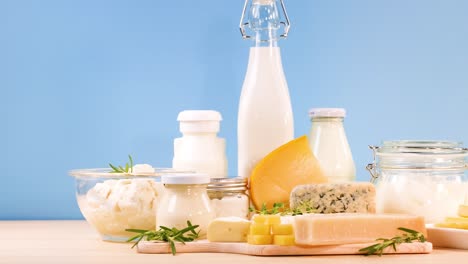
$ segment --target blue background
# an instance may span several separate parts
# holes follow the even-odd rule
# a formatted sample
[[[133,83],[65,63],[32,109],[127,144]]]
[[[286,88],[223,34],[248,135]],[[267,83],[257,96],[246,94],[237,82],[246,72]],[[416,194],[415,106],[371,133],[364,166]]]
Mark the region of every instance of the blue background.
[[[173,139],[179,136],[176,118],[179,111],[186,109],[215,109],[222,112],[224,119],[220,135],[226,139],[231,176],[236,173],[236,130],[238,101],[248,58],[249,41],[243,41],[237,30],[243,0],[226,0],[130,1],[0,0],[0,143],[0,219],[69,219],[82,218],[75,201],[73,179],[66,174],[72,168],[106,167],[108,162],[125,163],[128,154],[132,154],[136,162],[164,166],[171,166]],[[289,39],[281,42],[284,68],[289,85],[295,120],[296,136],[308,133],[310,125],[307,112],[310,107],[345,107],[349,112],[345,125],[358,170],[358,180],[366,180],[370,177],[363,167],[373,158],[367,144],[378,144],[385,139],[447,139],[468,141],[468,127],[466,105],[468,97],[468,0],[404,0],[378,1],[290,0],[286,3],[292,23]]]

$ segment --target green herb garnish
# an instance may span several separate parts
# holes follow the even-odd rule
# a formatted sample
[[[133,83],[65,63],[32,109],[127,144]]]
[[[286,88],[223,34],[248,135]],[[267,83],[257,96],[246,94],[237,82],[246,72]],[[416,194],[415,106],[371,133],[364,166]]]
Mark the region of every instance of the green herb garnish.
[[[109,173],[132,173],[133,171],[133,160],[131,156],[132,155],[128,155],[129,159],[129,163],[127,163],[126,162],[125,167],[121,166],[115,166],[110,163],[109,164],[109,165],[112,169],[113,170]]]
[[[301,202],[301,204],[293,209],[287,208],[285,208],[284,203],[274,203],[272,209],[268,209],[265,202],[264,204],[263,202],[261,209],[257,211],[254,207],[250,207],[248,211],[256,213],[263,215],[270,215],[279,214],[279,213],[284,216],[285,215],[292,215],[292,216],[305,214],[308,213],[313,213],[317,210],[311,206],[313,205],[309,202]]]
[[[187,221],[187,227],[180,230],[176,228],[169,228],[161,225],[159,230],[151,230],[129,229],[124,230],[128,232],[138,233],[139,234],[127,240],[128,243],[137,240],[132,247],[133,248],[143,239],[150,241],[159,241],[168,242],[170,246],[172,254],[175,255],[176,251],[175,242],[181,242],[182,244],[193,241],[199,237],[199,232],[201,231],[196,232],[195,229],[199,227],[199,225],[192,225],[190,221]]]
[[[263,202],[261,209],[259,210],[257,210],[253,207],[249,207],[249,211],[263,215],[272,215],[280,213],[280,209],[283,209],[284,207],[284,203],[274,203],[272,209],[268,209],[265,202],[264,204]]]
[[[426,239],[423,234],[417,231],[410,229],[401,227],[397,229],[406,232],[400,236],[396,236],[390,239],[382,238],[376,239],[376,241],[381,241],[381,243],[378,243],[365,248],[360,249],[359,252],[363,252],[367,255],[371,255],[375,254],[381,256],[385,248],[389,247],[393,248],[395,252],[398,251],[396,247],[400,244],[405,243],[411,243],[415,241],[418,242],[426,242]]]

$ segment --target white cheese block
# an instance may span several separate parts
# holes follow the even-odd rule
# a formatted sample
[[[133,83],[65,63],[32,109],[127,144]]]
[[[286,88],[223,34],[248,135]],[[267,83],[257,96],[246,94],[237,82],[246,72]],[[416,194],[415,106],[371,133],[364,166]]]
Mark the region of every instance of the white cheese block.
[[[295,216],[294,231],[296,244],[313,246],[318,245],[333,245],[372,242],[379,238],[390,238],[405,233],[397,229],[400,227],[408,228],[422,233],[426,236],[427,234],[423,217],[407,215],[375,214],[367,214],[349,213],[341,214],[312,214]]]
[[[207,233],[207,239],[211,242],[247,242],[247,236],[249,232],[249,228],[251,222],[243,218],[237,217],[220,217],[222,218],[217,218],[210,222]]]
[[[376,208],[375,201],[376,192],[373,184],[362,182],[363,183],[356,182],[354,183],[333,183],[298,185],[292,191],[290,197],[290,207],[294,209],[299,207],[303,204],[310,205],[315,211],[315,213],[375,213]]]

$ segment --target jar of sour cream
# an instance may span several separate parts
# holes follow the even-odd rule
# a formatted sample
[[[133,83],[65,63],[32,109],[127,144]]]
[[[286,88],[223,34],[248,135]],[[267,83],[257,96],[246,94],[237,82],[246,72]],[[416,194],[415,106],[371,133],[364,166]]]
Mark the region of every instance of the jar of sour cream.
[[[207,193],[207,186],[210,181],[210,177],[206,174],[174,174],[172,175],[162,175],[161,182],[165,188],[163,195],[160,201],[156,216],[156,227],[165,226],[169,228],[174,228],[182,229],[186,227],[189,220],[193,225],[199,225],[200,238],[205,238],[209,223],[214,219],[215,214],[211,206],[211,202]]]
[[[248,219],[250,200],[247,194],[247,178],[239,177],[234,178],[211,178],[211,182],[208,186],[208,194],[211,200],[212,206],[215,212],[216,217],[238,217]]]
[[[370,146],[374,153],[374,162],[367,167],[376,186],[377,194],[376,200],[378,213],[404,213],[424,216],[427,223],[441,222],[446,216],[455,216],[459,205],[463,203],[465,195],[468,191],[468,182],[466,176],[468,149],[462,147],[461,142],[445,141],[384,141],[381,147]]]

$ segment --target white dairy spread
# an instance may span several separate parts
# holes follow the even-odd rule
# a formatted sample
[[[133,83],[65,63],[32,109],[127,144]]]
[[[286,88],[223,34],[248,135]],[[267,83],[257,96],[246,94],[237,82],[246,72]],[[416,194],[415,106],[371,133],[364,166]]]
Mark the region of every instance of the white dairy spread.
[[[132,167],[132,174],[151,174],[155,172],[155,170],[151,165],[147,164],[137,164]]]
[[[223,217],[234,217],[247,218],[249,211],[249,201],[247,195],[238,195],[236,196],[230,196],[219,198],[221,199],[215,198],[211,198],[211,204],[215,212],[216,218]]]
[[[109,236],[118,236],[125,237],[131,234],[123,231],[128,228],[149,229],[155,229],[155,221],[158,195],[163,187],[152,179],[138,178],[134,179],[106,180],[104,182],[98,183],[93,187],[84,195],[78,197],[78,203],[85,217],[101,234]],[[138,165],[134,165],[139,173],[150,173],[149,165],[141,164],[144,166]]]

